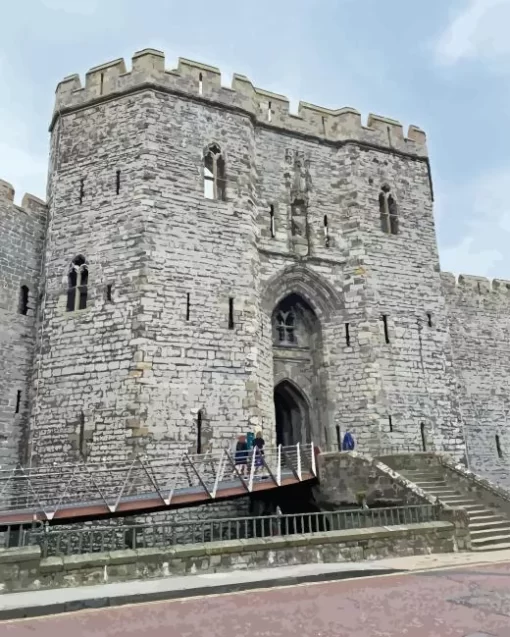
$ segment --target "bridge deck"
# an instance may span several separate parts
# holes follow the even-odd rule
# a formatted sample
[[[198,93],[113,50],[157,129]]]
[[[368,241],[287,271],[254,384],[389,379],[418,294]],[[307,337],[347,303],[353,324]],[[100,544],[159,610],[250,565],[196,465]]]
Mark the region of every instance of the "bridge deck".
[[[246,475],[240,475],[233,455],[229,450],[192,456],[187,453],[178,458],[144,459],[140,457],[129,463],[109,463],[95,464],[81,463],[35,468],[18,467],[14,470],[0,471],[0,525],[20,524],[35,521],[71,521],[75,519],[85,520],[193,506],[281,487],[315,479],[316,468],[313,444],[265,449],[263,455],[257,457],[252,449],[247,460]]]

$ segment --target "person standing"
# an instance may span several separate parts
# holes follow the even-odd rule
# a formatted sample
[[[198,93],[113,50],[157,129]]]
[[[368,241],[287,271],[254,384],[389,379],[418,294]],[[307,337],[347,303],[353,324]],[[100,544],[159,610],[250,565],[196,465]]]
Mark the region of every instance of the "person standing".
[[[262,436],[262,432],[259,430],[256,434],[255,438],[253,442],[253,446],[255,455],[255,467],[257,471],[264,465],[264,452],[265,442]]]
[[[354,450],[355,446],[355,442],[353,436],[348,430],[344,436],[342,444],[342,450],[345,451],[350,451]]]
[[[248,447],[245,435],[240,435],[237,442],[235,452],[235,465],[236,469],[241,473],[241,475],[245,476],[247,471],[248,451]]]

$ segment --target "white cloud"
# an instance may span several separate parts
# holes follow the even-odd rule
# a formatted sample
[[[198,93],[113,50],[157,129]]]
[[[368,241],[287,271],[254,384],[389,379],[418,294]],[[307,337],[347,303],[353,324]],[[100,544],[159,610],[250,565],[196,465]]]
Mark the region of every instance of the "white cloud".
[[[451,22],[435,44],[435,52],[438,63],[445,65],[453,65],[463,60],[480,58],[491,59],[507,58],[510,54],[510,39],[508,32],[510,21],[510,0],[468,0],[464,10],[454,17]]]
[[[444,236],[440,250],[442,270],[484,276],[496,276],[500,278],[510,278],[510,254],[507,247],[510,242],[510,165],[493,172],[482,175],[471,184],[447,194],[446,200],[441,200],[441,223],[450,214],[461,222],[464,220],[464,232],[458,238],[444,242]]]

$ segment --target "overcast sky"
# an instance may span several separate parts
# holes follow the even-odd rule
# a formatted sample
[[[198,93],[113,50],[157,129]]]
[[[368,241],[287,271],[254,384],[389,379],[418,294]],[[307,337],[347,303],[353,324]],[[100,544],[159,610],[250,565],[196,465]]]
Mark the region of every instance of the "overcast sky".
[[[150,46],[165,51],[168,68],[173,68],[180,56],[216,65],[222,70],[223,83],[229,85],[233,71],[247,75],[257,86],[289,96],[293,110],[299,100],[334,108],[352,106],[361,111],[363,119],[370,112],[400,120],[404,125],[415,124],[427,131],[436,193],[436,215],[442,270],[510,279],[510,116],[510,0],[189,0],[26,0],[2,4],[2,38],[0,42],[0,177],[15,185],[17,203],[26,190],[44,198],[47,166],[48,128],[56,84],[64,76],[78,72],[83,77],[89,67],[123,56],[129,66],[132,53]]]

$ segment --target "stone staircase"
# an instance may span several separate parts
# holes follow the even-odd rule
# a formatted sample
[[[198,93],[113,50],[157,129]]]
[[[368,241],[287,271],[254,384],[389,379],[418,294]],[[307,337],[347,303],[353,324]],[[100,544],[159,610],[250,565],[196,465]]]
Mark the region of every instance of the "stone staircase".
[[[415,484],[428,495],[436,497],[445,504],[454,507],[461,507],[468,512],[472,551],[482,551],[510,548],[510,519],[488,508],[475,499],[471,494],[464,493],[447,484],[444,478],[434,466],[424,469],[397,469],[401,475]]]

